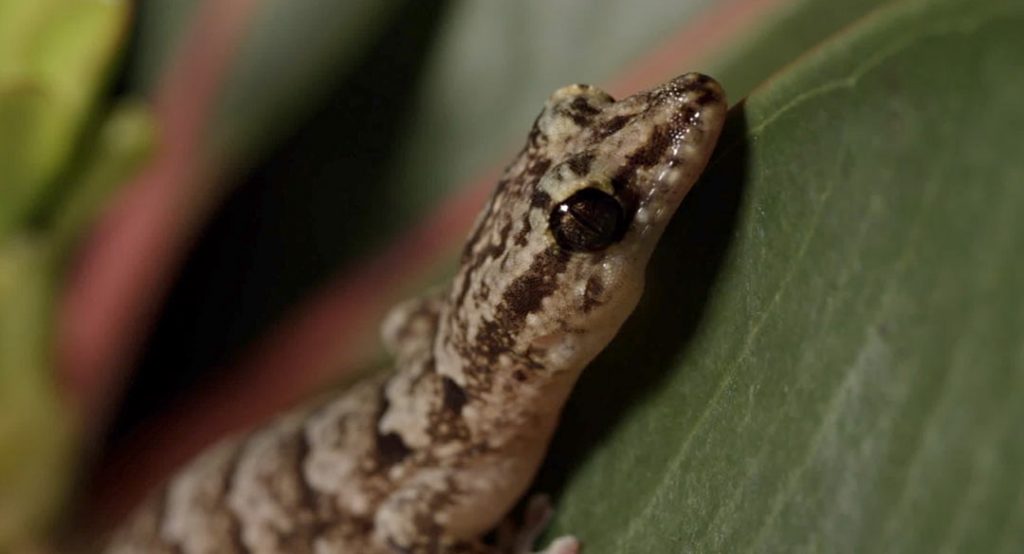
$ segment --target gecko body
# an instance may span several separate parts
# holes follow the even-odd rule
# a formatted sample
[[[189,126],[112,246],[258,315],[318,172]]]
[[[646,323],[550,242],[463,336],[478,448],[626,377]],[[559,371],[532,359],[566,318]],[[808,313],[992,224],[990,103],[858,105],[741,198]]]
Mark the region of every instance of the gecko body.
[[[525,146],[505,172],[464,247],[457,273],[446,289],[399,305],[385,321],[382,338],[395,359],[395,371],[370,377],[341,394],[288,413],[257,430],[221,443],[197,458],[135,512],[107,546],[110,554],[168,553],[181,554],[217,553],[490,554],[523,548],[490,546],[481,541],[526,491],[543,458],[565,400],[583,369],[609,342],[638,302],[648,259],[668,221],[705,166],[722,127],[727,105],[721,87],[710,77],[691,73],[618,102],[591,85],[573,85],[554,92],[535,122]],[[546,552],[576,552],[576,540],[563,537]]]

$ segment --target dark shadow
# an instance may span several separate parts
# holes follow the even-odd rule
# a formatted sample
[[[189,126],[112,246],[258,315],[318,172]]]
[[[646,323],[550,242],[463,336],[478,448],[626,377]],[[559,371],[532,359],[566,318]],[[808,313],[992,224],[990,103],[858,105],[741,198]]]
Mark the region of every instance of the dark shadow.
[[[140,421],[170,405],[180,395],[232,359],[245,344],[262,335],[285,310],[348,265],[376,249],[394,233],[401,222],[381,215],[380,199],[390,197],[389,169],[414,107],[415,93],[448,3],[406,0],[367,48],[364,58],[338,75],[323,98],[283,141],[244,175],[239,176],[237,186],[201,232],[201,238],[186,259],[143,353],[110,436],[113,441],[127,433]]]
[[[620,418],[656,388],[677,360],[684,357],[702,320],[709,295],[729,250],[747,178],[747,128],[743,102],[732,108],[710,168],[683,203],[658,246],[648,269],[646,289],[639,306],[612,343],[583,374],[568,404],[546,460],[534,488],[558,499],[567,479]]]

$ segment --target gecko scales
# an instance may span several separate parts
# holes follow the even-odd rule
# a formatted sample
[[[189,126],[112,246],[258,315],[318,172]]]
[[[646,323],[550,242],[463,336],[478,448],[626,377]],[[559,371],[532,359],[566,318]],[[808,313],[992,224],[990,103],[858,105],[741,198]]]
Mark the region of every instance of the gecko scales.
[[[705,75],[690,73],[620,101],[589,85],[571,85],[553,93],[532,127],[525,146],[505,172],[464,247],[456,276],[444,290],[399,305],[386,320],[381,334],[396,363],[394,372],[370,377],[342,393],[285,414],[253,432],[224,441],[195,459],[135,512],[108,544],[108,554],[281,554],[285,553],[394,554],[519,554],[527,552],[543,521],[543,506],[533,502],[534,529],[500,545],[485,544],[480,538],[496,527],[529,486],[545,454],[564,403],[583,369],[610,341],[640,299],[647,262],[672,214],[704,169],[722,127],[727,107],[721,85]],[[563,536],[543,552],[565,554],[578,551],[576,539]]]

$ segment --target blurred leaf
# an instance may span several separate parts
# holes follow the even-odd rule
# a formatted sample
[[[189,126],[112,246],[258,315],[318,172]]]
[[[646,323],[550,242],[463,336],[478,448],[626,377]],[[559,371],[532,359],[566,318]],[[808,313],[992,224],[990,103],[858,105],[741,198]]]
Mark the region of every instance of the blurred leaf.
[[[55,255],[61,258],[70,254],[69,250],[75,246],[97,214],[108,202],[114,192],[130,178],[150,156],[155,146],[156,136],[155,124],[147,106],[133,102],[123,102],[112,110],[102,122],[97,134],[83,154],[86,159],[79,163],[70,174],[67,192],[60,205],[49,232]]]
[[[138,2],[135,8],[136,14],[133,28],[132,47],[127,54],[125,82],[131,93],[142,95],[148,95],[153,92],[163,74],[168,68],[168,64],[181,42],[189,37],[188,29],[196,10],[203,3],[198,0],[176,0],[174,1]]]
[[[46,0],[27,2],[19,0],[0,0],[0,239],[21,222],[50,184],[68,157],[81,126],[89,114],[89,105],[102,82],[126,22],[127,6],[126,2],[103,0]]]
[[[242,164],[247,165],[292,132],[297,121],[304,119],[315,105],[322,103],[336,81],[332,76],[347,74],[374,43],[387,21],[393,17],[402,3],[398,0],[362,0],[339,3],[333,0],[306,0],[302,2],[264,2],[242,44],[220,102],[218,116],[212,127],[211,148],[218,153],[219,163]]]
[[[71,478],[71,450],[73,443],[68,414],[57,395],[53,382],[51,337],[52,331],[52,264],[46,246],[26,240],[9,240],[0,244],[0,552],[9,552],[13,544],[26,544],[48,524],[58,508]]]
[[[657,253],[644,303],[612,346],[584,375],[557,436],[541,488],[562,490],[554,533],[572,532],[584,539],[588,553],[707,552],[1018,552],[1024,549],[1024,362],[1024,226],[1024,159],[1019,155],[1024,109],[1018,97],[1024,88],[1024,8],[1019,3],[908,1],[874,14],[793,64],[735,108],[709,173],[683,206]]]
[[[49,150],[45,144],[52,131],[52,118],[47,115],[50,103],[42,90],[30,82],[0,82],[0,200],[0,238],[17,223],[17,218],[21,216],[38,193],[41,182],[39,178],[40,168],[48,163]]]
[[[341,4],[327,0],[308,0],[297,3],[265,2],[245,40],[225,92],[213,133],[212,148],[229,163],[247,160],[281,138],[330,92],[341,76],[352,74],[361,58],[382,58],[379,54],[395,36],[395,20],[421,19],[426,25],[435,21],[423,11],[440,11],[443,16],[434,41],[423,45],[429,49],[423,81],[398,72],[388,84],[395,89],[382,95],[386,98],[418,99],[421,113],[431,119],[415,122],[414,134],[395,144],[398,149],[426,149],[427,163],[413,162],[415,182],[398,184],[405,194],[395,199],[401,209],[417,213],[495,159],[496,148],[507,148],[510,137],[519,141],[524,121],[530,122],[549,93],[569,80],[593,82],[607,77],[694,17],[714,7],[714,0],[646,0],[641,8],[612,1],[579,0],[554,4],[541,0],[514,3],[436,2],[428,10],[410,0],[363,0]],[[419,178],[421,168],[441,165],[441,171],[461,170],[445,180]],[[460,155],[439,165],[433,156],[439,142]],[[421,51],[405,51],[404,56],[419,59]],[[334,92],[346,97],[351,91],[339,90]],[[355,86],[374,86],[355,81]],[[335,128],[339,134],[348,127]]]
[[[45,218],[43,200],[61,206],[63,194],[70,193],[72,201],[66,207],[59,231],[65,243],[70,243],[122,176],[127,148],[118,148],[115,139],[131,131],[123,116],[110,121],[97,142],[78,147],[86,123],[94,116],[91,105],[104,81],[127,20],[128,4],[106,0],[48,0],[40,1],[0,0],[0,553],[33,544],[51,524],[67,494],[76,439],[67,406],[58,395],[53,366],[53,300],[59,273],[51,229],[39,223]],[[109,156],[84,168],[84,175],[75,175],[68,165],[79,152],[86,156]],[[56,190],[54,184],[79,180],[83,186],[75,191]]]

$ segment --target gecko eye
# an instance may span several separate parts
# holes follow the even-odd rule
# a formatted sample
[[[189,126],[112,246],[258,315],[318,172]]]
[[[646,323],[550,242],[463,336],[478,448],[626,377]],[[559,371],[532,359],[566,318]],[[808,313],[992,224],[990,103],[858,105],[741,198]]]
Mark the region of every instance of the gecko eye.
[[[614,197],[596,188],[586,188],[577,192],[554,208],[550,217],[550,227],[558,244],[566,250],[592,252],[603,250],[624,236],[626,219],[621,205]]]

